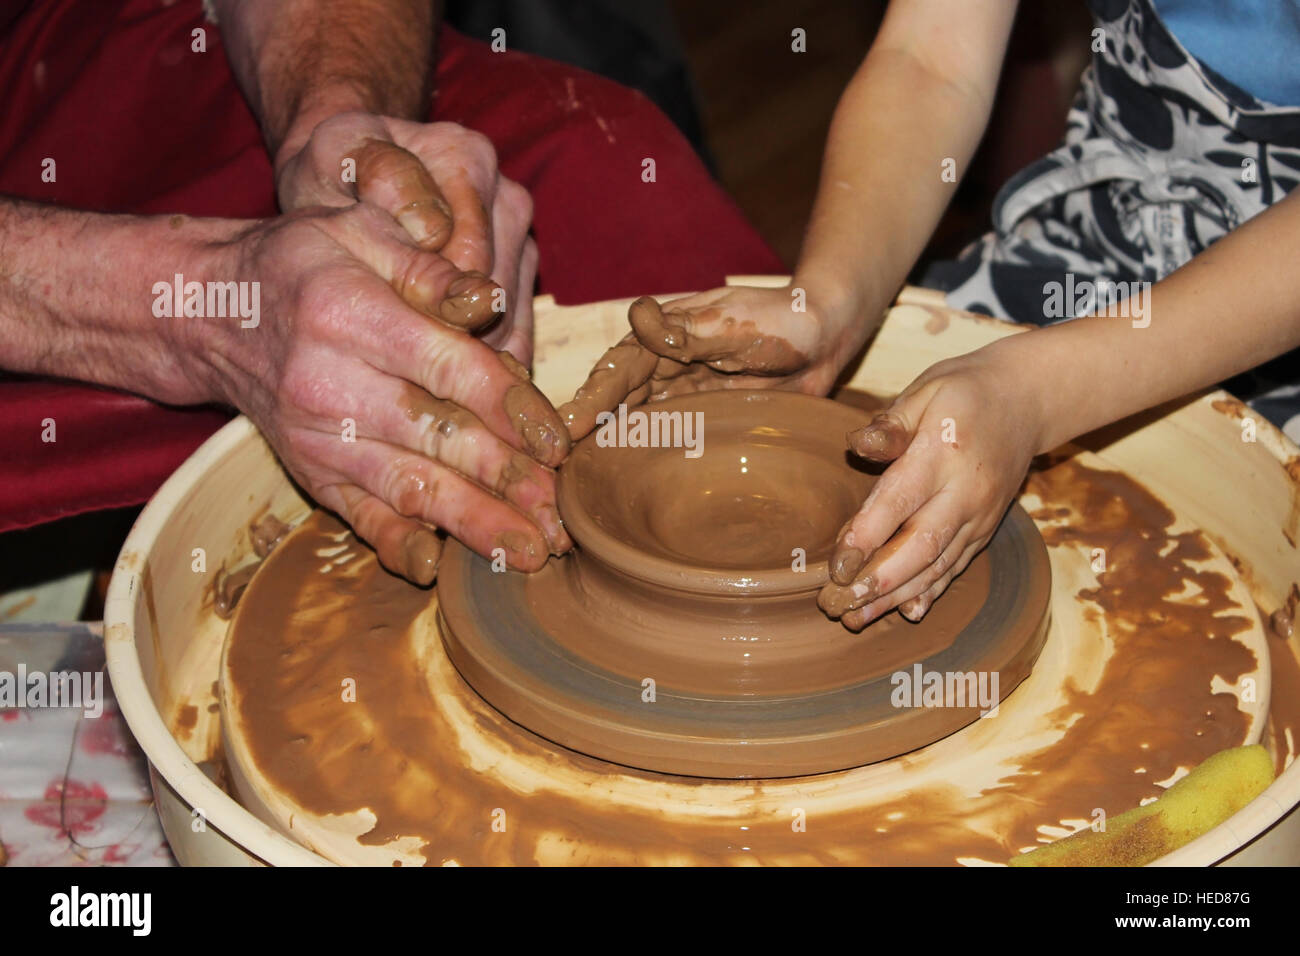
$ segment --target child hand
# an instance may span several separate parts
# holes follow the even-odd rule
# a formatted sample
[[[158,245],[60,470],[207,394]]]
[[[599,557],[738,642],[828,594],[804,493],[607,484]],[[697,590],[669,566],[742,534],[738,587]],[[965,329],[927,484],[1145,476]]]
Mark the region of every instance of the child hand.
[[[967,355],[937,363],[920,376],[869,424],[848,436],[853,452],[873,462],[892,462],[841,534],[830,560],[830,580],[818,597],[822,610],[856,632],[896,606],[907,619],[918,622],[951,581],[989,541],[1039,449],[1042,427],[1033,390],[1025,386],[1025,373],[1007,361],[1001,341]]]
[[[780,388],[824,395],[842,367],[857,351],[874,325],[860,321],[857,308],[822,306],[808,300],[803,289],[794,283],[780,288],[724,287],[662,304],[647,296],[634,301],[628,312],[633,332],[603,355],[573,399],[558,409],[575,441],[593,429],[598,414],[615,409],[620,403],[635,404],[689,392],[733,388]]]

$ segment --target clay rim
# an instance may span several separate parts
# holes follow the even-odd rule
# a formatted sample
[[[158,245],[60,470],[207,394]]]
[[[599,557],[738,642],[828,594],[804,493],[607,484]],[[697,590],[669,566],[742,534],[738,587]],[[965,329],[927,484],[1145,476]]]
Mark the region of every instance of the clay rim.
[[[592,518],[579,492],[576,471],[583,459],[572,455],[557,473],[557,504],[566,529],[577,544],[579,549],[622,575],[660,587],[694,594],[711,595],[783,596],[817,592],[830,580],[826,560],[810,561],[804,571],[783,568],[742,571],[669,560],[644,551],[611,535]],[[869,422],[868,413],[829,399],[780,390],[728,389],[688,394],[652,404],[658,410],[685,410],[689,403],[700,396],[727,395],[738,407],[742,402],[753,410],[749,413],[758,416],[764,403],[782,403],[805,406],[801,413],[815,422],[838,416],[845,434]],[[592,433],[583,442],[594,441]]]

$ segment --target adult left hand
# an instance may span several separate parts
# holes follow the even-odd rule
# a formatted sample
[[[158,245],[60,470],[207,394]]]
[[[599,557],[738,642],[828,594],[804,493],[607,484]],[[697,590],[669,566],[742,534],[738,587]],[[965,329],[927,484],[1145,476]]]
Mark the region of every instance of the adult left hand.
[[[538,259],[536,244],[528,235],[532,217],[532,199],[522,186],[500,174],[494,147],[484,135],[453,123],[420,123],[362,112],[343,112],[322,121],[307,132],[291,133],[276,155],[276,189],[284,211],[311,206],[346,206],[360,201],[376,205],[391,215],[423,249],[438,253],[463,272],[486,277],[462,324],[498,350],[505,350],[526,367],[532,360],[532,294]]]

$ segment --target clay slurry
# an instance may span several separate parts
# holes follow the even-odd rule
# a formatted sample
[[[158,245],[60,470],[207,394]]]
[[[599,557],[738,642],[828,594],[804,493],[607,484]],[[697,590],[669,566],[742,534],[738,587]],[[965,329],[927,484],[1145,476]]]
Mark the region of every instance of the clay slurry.
[[[386,573],[334,518],[318,511],[281,543],[249,586],[232,626],[229,660],[239,699],[237,718],[260,773],[300,808],[320,815],[371,809],[378,823],[361,841],[375,846],[405,835],[424,840],[429,863],[730,862],[952,864],[961,857],[1001,861],[1039,840],[1039,826],[1089,819],[1096,806],[1116,814],[1162,792],[1156,782],[1244,740],[1248,721],[1231,696],[1209,690],[1215,674],[1231,683],[1255,666],[1253,653],[1229,637],[1248,626],[1247,610],[1231,603],[1228,578],[1195,566],[1210,550],[1200,532],[1170,533],[1174,513],[1134,480],[1067,461],[1031,477],[1030,488],[1043,500],[1049,547],[1108,547],[1108,570],[1076,597],[1107,623],[1115,649],[1093,690],[1069,689],[1068,703],[1055,717],[1061,737],[1005,772],[997,787],[978,795],[942,786],[920,786],[903,798],[859,803],[817,816],[802,833],[792,830],[788,805],[772,810],[769,795],[789,791],[791,784],[748,780],[722,784],[624,770],[556,748],[501,716],[470,691],[444,658],[434,656],[429,684],[412,664],[410,627],[428,607],[430,593]],[[468,732],[492,741],[502,761],[537,768],[533,784],[503,783],[502,774],[469,761],[457,741]],[[658,795],[642,804],[602,797],[617,780],[638,782]],[[322,573],[319,552],[342,542],[357,555],[333,573]],[[357,703],[340,702],[339,681],[350,676],[357,680]],[[810,779],[809,787],[834,787],[859,771]],[[510,824],[500,833],[491,826],[495,807],[506,810]],[[1202,589],[1199,602],[1173,600],[1191,584]],[[926,766],[928,750],[904,758],[915,771]]]

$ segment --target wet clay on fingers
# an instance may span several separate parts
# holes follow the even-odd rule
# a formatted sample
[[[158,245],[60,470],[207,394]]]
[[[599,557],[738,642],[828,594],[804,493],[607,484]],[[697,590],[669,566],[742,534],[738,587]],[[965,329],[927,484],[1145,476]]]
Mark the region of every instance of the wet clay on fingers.
[[[784,338],[761,330],[750,320],[741,321],[727,314],[724,307],[716,306],[690,311],[662,307],[652,297],[640,297],[629,308],[629,319],[638,340],[650,351],[682,363],[703,362],[721,371],[774,375],[790,374],[807,365],[807,358]],[[695,330],[706,325],[712,334],[702,334]]]
[[[473,331],[484,329],[498,319],[500,315],[495,306],[504,294],[498,285],[484,274],[476,272],[465,272],[449,286],[446,293],[437,310],[438,317],[457,328]]]
[[[503,411],[523,441],[528,452],[540,463],[553,466],[562,461],[569,451],[570,443],[568,434],[560,424],[557,414],[537,389],[529,383],[522,382],[508,387],[503,400]]]
[[[605,352],[570,401],[561,405],[558,411],[570,434],[576,437],[585,436],[594,427],[599,414],[616,408],[620,403],[637,404],[639,392],[650,380],[660,358],[640,345],[635,339],[630,336]]]

